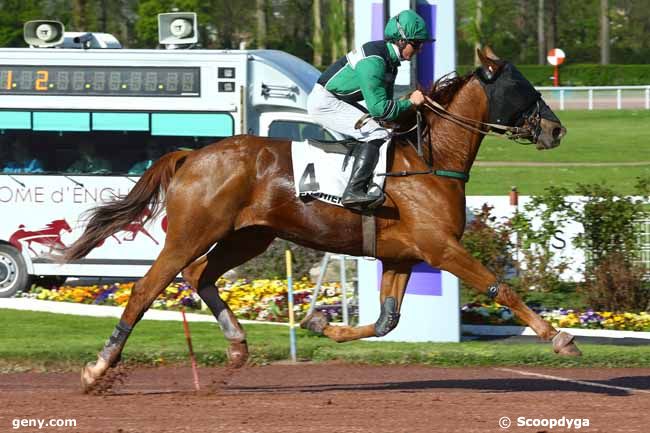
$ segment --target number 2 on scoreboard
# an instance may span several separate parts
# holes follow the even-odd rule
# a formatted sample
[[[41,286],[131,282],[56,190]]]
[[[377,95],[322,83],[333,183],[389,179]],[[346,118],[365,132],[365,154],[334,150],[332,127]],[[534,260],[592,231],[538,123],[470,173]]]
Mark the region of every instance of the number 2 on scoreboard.
[[[37,78],[35,83],[35,89],[40,91],[44,91],[48,90],[47,83],[49,79],[49,72],[45,70],[41,70],[37,71]]]

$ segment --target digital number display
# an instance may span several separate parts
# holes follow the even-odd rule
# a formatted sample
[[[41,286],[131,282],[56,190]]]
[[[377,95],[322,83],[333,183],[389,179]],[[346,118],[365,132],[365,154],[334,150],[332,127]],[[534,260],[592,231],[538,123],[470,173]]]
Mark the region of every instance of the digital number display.
[[[200,67],[123,67],[101,66],[22,66],[0,66],[0,94],[39,95],[45,94],[75,96],[154,96],[171,97],[200,96]]]

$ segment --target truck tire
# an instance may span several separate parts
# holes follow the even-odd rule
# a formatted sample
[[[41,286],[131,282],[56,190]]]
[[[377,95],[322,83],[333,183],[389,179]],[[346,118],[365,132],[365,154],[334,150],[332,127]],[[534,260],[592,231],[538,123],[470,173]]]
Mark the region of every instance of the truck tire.
[[[19,251],[11,245],[0,244],[0,298],[11,297],[19,291],[23,291],[27,289],[29,284],[29,277],[24,259]]]

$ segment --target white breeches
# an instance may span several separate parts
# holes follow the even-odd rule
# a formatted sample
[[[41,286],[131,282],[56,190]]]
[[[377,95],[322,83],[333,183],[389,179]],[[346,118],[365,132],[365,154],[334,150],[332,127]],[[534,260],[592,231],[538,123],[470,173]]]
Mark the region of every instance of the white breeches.
[[[365,113],[352,105],[338,99],[321,85],[316,83],[308,98],[307,105],[308,112],[311,118],[316,122],[329,129],[346,135],[360,141],[366,142],[380,139],[386,141],[390,140],[390,130],[382,127],[375,121],[370,119],[359,129],[355,129],[355,124]]]

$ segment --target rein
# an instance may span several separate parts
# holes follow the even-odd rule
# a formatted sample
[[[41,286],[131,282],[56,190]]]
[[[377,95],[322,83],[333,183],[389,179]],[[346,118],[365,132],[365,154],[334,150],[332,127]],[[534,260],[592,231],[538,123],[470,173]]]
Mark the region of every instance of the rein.
[[[541,117],[540,113],[539,98],[536,102],[534,111],[524,119],[524,127],[515,127],[483,122],[453,113],[428,96],[424,94],[425,102],[423,106],[442,118],[458,125],[467,130],[487,136],[491,136],[508,140],[513,140],[521,144],[531,144],[518,141],[520,139],[531,139],[535,141],[539,133]],[[429,137],[429,161],[424,161],[430,169],[419,171],[407,171],[378,173],[377,176],[396,177],[402,177],[414,175],[431,174],[458,179],[468,183],[470,174],[458,171],[433,169],[433,165],[431,149],[430,129],[427,124],[426,130]],[[422,120],[422,112],[417,108],[416,113],[416,124],[407,130],[392,133],[392,137],[407,135],[417,129],[417,147],[407,139],[410,145],[415,147],[419,156],[424,159],[422,148],[423,135],[421,126]],[[371,118],[367,114],[358,123]],[[502,131],[500,134],[494,130]]]
[[[488,123],[472,119],[450,112],[440,104],[424,94],[425,102],[423,106],[442,118],[452,122],[470,131],[478,133],[483,135],[496,137],[502,139],[513,140],[524,139],[533,136],[534,134],[529,127],[516,127],[500,125],[501,124]],[[537,109],[534,116],[539,118],[539,109]],[[494,130],[499,130],[504,132],[500,133],[494,132]],[[538,104],[539,100],[535,102]]]
[[[427,124],[426,133],[429,137],[427,141],[429,145],[429,161],[425,161],[425,162],[429,168],[428,170],[414,171],[403,171],[395,172],[377,173],[377,176],[394,177],[404,177],[414,175],[422,175],[431,174],[443,177],[447,177],[457,179],[465,182],[469,182],[469,176],[467,173],[459,171],[433,169],[432,165],[433,165],[431,144],[430,135],[430,129]],[[395,133],[391,136],[400,136],[405,135],[417,128],[417,146],[414,146],[412,142],[408,139],[405,140],[412,146],[415,147],[419,156],[424,160],[424,156],[422,150],[422,140],[423,136],[421,124],[422,122],[422,116],[419,110],[417,112],[417,120],[416,124],[408,130]]]

